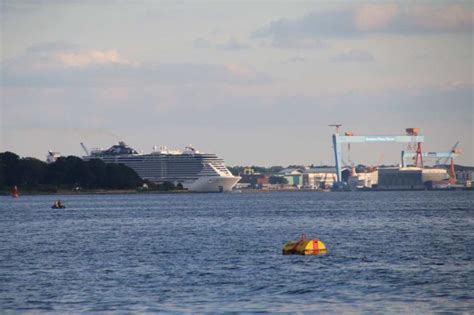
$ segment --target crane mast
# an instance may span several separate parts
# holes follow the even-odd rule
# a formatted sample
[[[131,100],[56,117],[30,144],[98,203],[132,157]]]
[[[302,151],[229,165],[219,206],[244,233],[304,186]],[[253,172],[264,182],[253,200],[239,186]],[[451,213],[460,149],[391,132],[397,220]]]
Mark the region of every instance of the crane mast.
[[[81,142],[80,144],[87,156],[91,155],[90,154],[88,150],[85,145]]]

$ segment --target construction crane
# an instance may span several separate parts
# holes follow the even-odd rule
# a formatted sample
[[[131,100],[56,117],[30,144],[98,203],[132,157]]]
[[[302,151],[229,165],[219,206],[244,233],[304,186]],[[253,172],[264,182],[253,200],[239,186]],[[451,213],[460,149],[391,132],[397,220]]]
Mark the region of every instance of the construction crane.
[[[462,151],[459,148],[458,150],[459,140],[452,148],[449,152],[424,152],[422,155],[424,159],[436,159],[436,166],[445,165],[450,165],[449,169],[449,173],[450,177],[449,182],[451,184],[456,184],[456,177],[454,163],[454,159],[460,155]],[[414,159],[416,153],[412,152],[408,152],[402,151],[402,166],[405,167],[407,166],[407,161]]]
[[[452,148],[449,152],[423,152],[422,155],[423,159],[436,159],[435,165],[439,166],[440,165],[447,165],[450,159],[456,158],[461,154],[461,150],[457,149],[459,142],[459,140]],[[405,167],[409,165],[408,163],[411,159],[413,161],[416,155],[416,152],[411,152],[401,151],[401,157],[402,167]]]
[[[414,140],[413,139],[414,147],[416,147],[415,163],[415,167],[418,167],[423,168],[423,160],[422,153],[421,142]],[[419,128],[406,128],[406,134],[414,137],[418,136],[420,132]]]
[[[86,156],[89,156],[90,154],[88,150],[85,145],[81,142],[80,144],[86,154]]]
[[[456,180],[456,176],[454,164],[454,158],[455,154],[456,156],[460,154],[461,152],[461,150],[457,149],[457,147],[459,143],[459,140],[453,147],[450,152],[450,153],[449,157],[444,160],[446,162],[443,164],[447,164],[448,160],[450,160],[450,168],[449,170],[450,174],[449,183],[453,185],[456,184],[457,178]]]
[[[459,149],[454,152],[423,152],[421,157],[425,160],[431,159],[435,159],[437,160],[436,165],[445,165],[450,158],[455,158],[460,155],[459,154]],[[401,151],[401,157],[402,167],[406,167],[410,165],[410,161],[414,161],[416,154],[415,152],[411,152]],[[445,163],[443,164],[439,162],[442,158],[447,162]]]
[[[337,182],[342,182],[342,171],[341,167],[342,161],[342,151],[341,144],[346,143],[418,143],[417,153],[419,156],[419,160],[423,161],[422,160],[421,155],[421,143],[424,142],[424,136],[419,134],[419,128],[407,128],[407,134],[403,135],[345,135],[341,136],[338,129],[340,126],[339,124],[329,125],[336,127],[336,133],[332,135],[334,154],[336,167],[337,177]]]
[[[436,162],[437,165],[446,165],[451,157],[451,160],[455,154],[455,157],[457,157],[461,151],[458,149],[457,148],[459,144],[459,141],[457,141],[454,145],[449,152],[449,155],[445,157],[442,157],[442,159],[438,159]],[[443,161],[442,163],[440,162]]]
[[[343,125],[341,124],[329,124],[328,126],[337,128],[336,129],[336,134],[339,134],[339,128]]]

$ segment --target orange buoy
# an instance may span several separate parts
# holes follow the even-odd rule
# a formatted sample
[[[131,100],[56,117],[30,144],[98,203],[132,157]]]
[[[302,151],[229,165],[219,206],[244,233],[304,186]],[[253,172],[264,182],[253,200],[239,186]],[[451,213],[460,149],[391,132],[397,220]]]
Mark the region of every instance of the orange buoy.
[[[286,255],[296,254],[301,255],[323,255],[327,254],[327,249],[325,245],[322,241],[315,239],[310,240],[306,239],[306,235],[304,233],[299,241],[290,241],[285,244],[283,248],[283,254]]]
[[[18,198],[19,196],[19,194],[17,186],[14,186],[12,190],[12,197],[14,198]]]

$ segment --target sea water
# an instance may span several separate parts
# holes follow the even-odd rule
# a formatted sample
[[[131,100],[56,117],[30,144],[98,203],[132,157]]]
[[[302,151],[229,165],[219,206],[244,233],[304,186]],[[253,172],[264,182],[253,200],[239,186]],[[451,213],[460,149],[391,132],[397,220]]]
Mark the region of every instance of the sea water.
[[[474,193],[466,191],[427,191],[423,192],[343,192],[337,193],[291,192],[269,193],[86,195],[0,197],[0,311],[5,312],[45,312],[49,313],[130,312],[211,313],[235,312],[406,313],[424,313],[441,312],[474,313]],[[298,240],[303,232],[310,239],[317,238],[325,243],[329,252],[326,256],[282,256],[282,247],[288,240]],[[68,208],[55,210],[50,206],[59,198]]]

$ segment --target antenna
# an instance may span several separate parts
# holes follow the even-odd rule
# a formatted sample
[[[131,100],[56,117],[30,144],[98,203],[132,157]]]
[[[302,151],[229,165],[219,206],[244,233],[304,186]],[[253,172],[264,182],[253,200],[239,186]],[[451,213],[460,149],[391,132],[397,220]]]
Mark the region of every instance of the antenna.
[[[337,128],[336,129],[336,134],[339,134],[339,127],[343,126],[341,125],[343,124],[329,124],[328,126]]]

